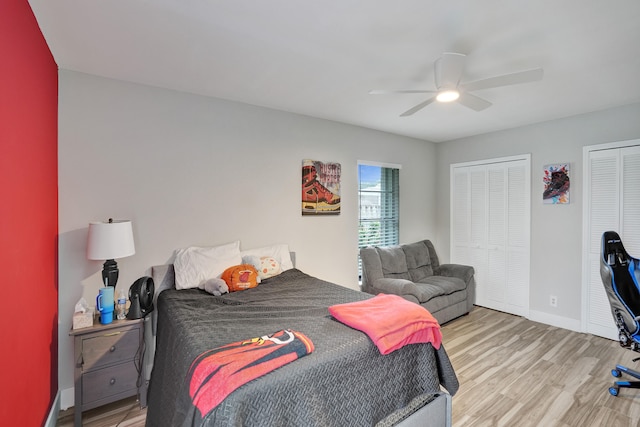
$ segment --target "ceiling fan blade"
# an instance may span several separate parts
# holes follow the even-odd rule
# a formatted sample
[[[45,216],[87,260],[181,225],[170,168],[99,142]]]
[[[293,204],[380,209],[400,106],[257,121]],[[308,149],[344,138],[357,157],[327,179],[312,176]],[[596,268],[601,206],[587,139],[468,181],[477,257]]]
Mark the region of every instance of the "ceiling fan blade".
[[[481,111],[491,106],[493,104],[486,100],[471,94],[467,93],[461,93],[457,101],[461,104],[475,111]]]
[[[530,70],[524,71],[498,76],[479,80],[463,84],[461,87],[466,91],[472,91],[492,88],[511,85],[531,82],[541,80],[544,73],[542,67]]]
[[[398,94],[399,93],[435,93],[435,91],[431,90],[371,90],[368,93],[371,95]]]
[[[453,89],[457,87],[460,81],[466,58],[466,55],[457,53],[446,52],[438,59],[437,59],[434,65],[435,77],[435,84],[438,89],[445,88],[449,88]]]
[[[400,117],[406,117],[412,115],[423,108],[435,101],[435,97],[432,97],[408,110],[401,114]]]

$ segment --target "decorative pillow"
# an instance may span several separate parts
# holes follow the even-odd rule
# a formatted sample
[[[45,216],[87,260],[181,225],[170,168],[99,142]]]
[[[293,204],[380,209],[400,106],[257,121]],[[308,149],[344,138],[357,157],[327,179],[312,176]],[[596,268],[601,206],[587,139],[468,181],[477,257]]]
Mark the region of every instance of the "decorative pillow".
[[[256,269],[258,273],[258,284],[264,279],[275,276],[281,273],[282,271],[280,264],[275,258],[271,257],[244,256],[242,259],[244,264],[249,264],[253,265]]]
[[[271,257],[280,263],[281,271],[285,271],[294,268],[291,258],[288,245],[286,244],[275,245],[254,249],[245,250],[241,252],[242,257],[248,256],[267,257]]]
[[[230,292],[240,291],[256,287],[258,285],[257,280],[258,275],[256,268],[249,264],[242,264],[227,268],[222,274],[221,277],[227,284]]]
[[[239,249],[240,242],[236,241],[228,244],[214,247],[188,247],[177,251],[174,263],[176,289],[180,290],[199,287],[203,290],[203,282],[212,278],[219,278],[223,271],[230,266],[241,264],[242,260]]]

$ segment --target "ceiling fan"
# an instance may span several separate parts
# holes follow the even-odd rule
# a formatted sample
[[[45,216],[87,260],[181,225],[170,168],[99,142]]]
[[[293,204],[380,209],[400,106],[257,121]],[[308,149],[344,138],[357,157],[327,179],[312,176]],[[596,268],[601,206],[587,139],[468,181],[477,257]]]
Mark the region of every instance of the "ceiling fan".
[[[491,106],[491,102],[470,93],[472,91],[499,87],[536,81],[541,80],[543,76],[543,68],[538,68],[492,77],[461,84],[461,79],[466,58],[465,54],[446,52],[434,62],[436,90],[372,90],[368,93],[373,95],[384,94],[407,93],[431,93],[435,95],[406,111],[399,116],[404,117],[412,115],[435,101],[444,102],[450,102],[455,101],[475,111],[481,111]]]

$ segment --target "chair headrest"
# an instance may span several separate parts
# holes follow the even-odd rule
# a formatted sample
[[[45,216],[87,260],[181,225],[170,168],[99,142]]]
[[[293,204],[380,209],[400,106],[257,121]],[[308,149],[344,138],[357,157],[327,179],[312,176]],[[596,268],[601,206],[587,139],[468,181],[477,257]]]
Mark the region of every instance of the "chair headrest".
[[[613,266],[627,266],[631,258],[629,254],[626,251],[618,233],[613,231],[607,231],[603,233],[602,240],[602,256],[608,265]]]

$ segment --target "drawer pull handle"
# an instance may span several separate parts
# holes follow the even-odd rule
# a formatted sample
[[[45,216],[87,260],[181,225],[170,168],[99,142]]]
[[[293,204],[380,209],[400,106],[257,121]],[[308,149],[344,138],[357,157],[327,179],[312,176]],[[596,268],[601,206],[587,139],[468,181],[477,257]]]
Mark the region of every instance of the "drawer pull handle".
[[[104,334],[105,338],[107,336],[113,336],[118,335],[122,332],[116,331],[118,332],[115,332]]]
[[[116,347],[115,346],[111,346],[110,351],[110,352],[114,352],[116,349]]]
[[[111,385],[115,384],[116,380],[117,379],[113,378],[110,380],[110,385]]]

